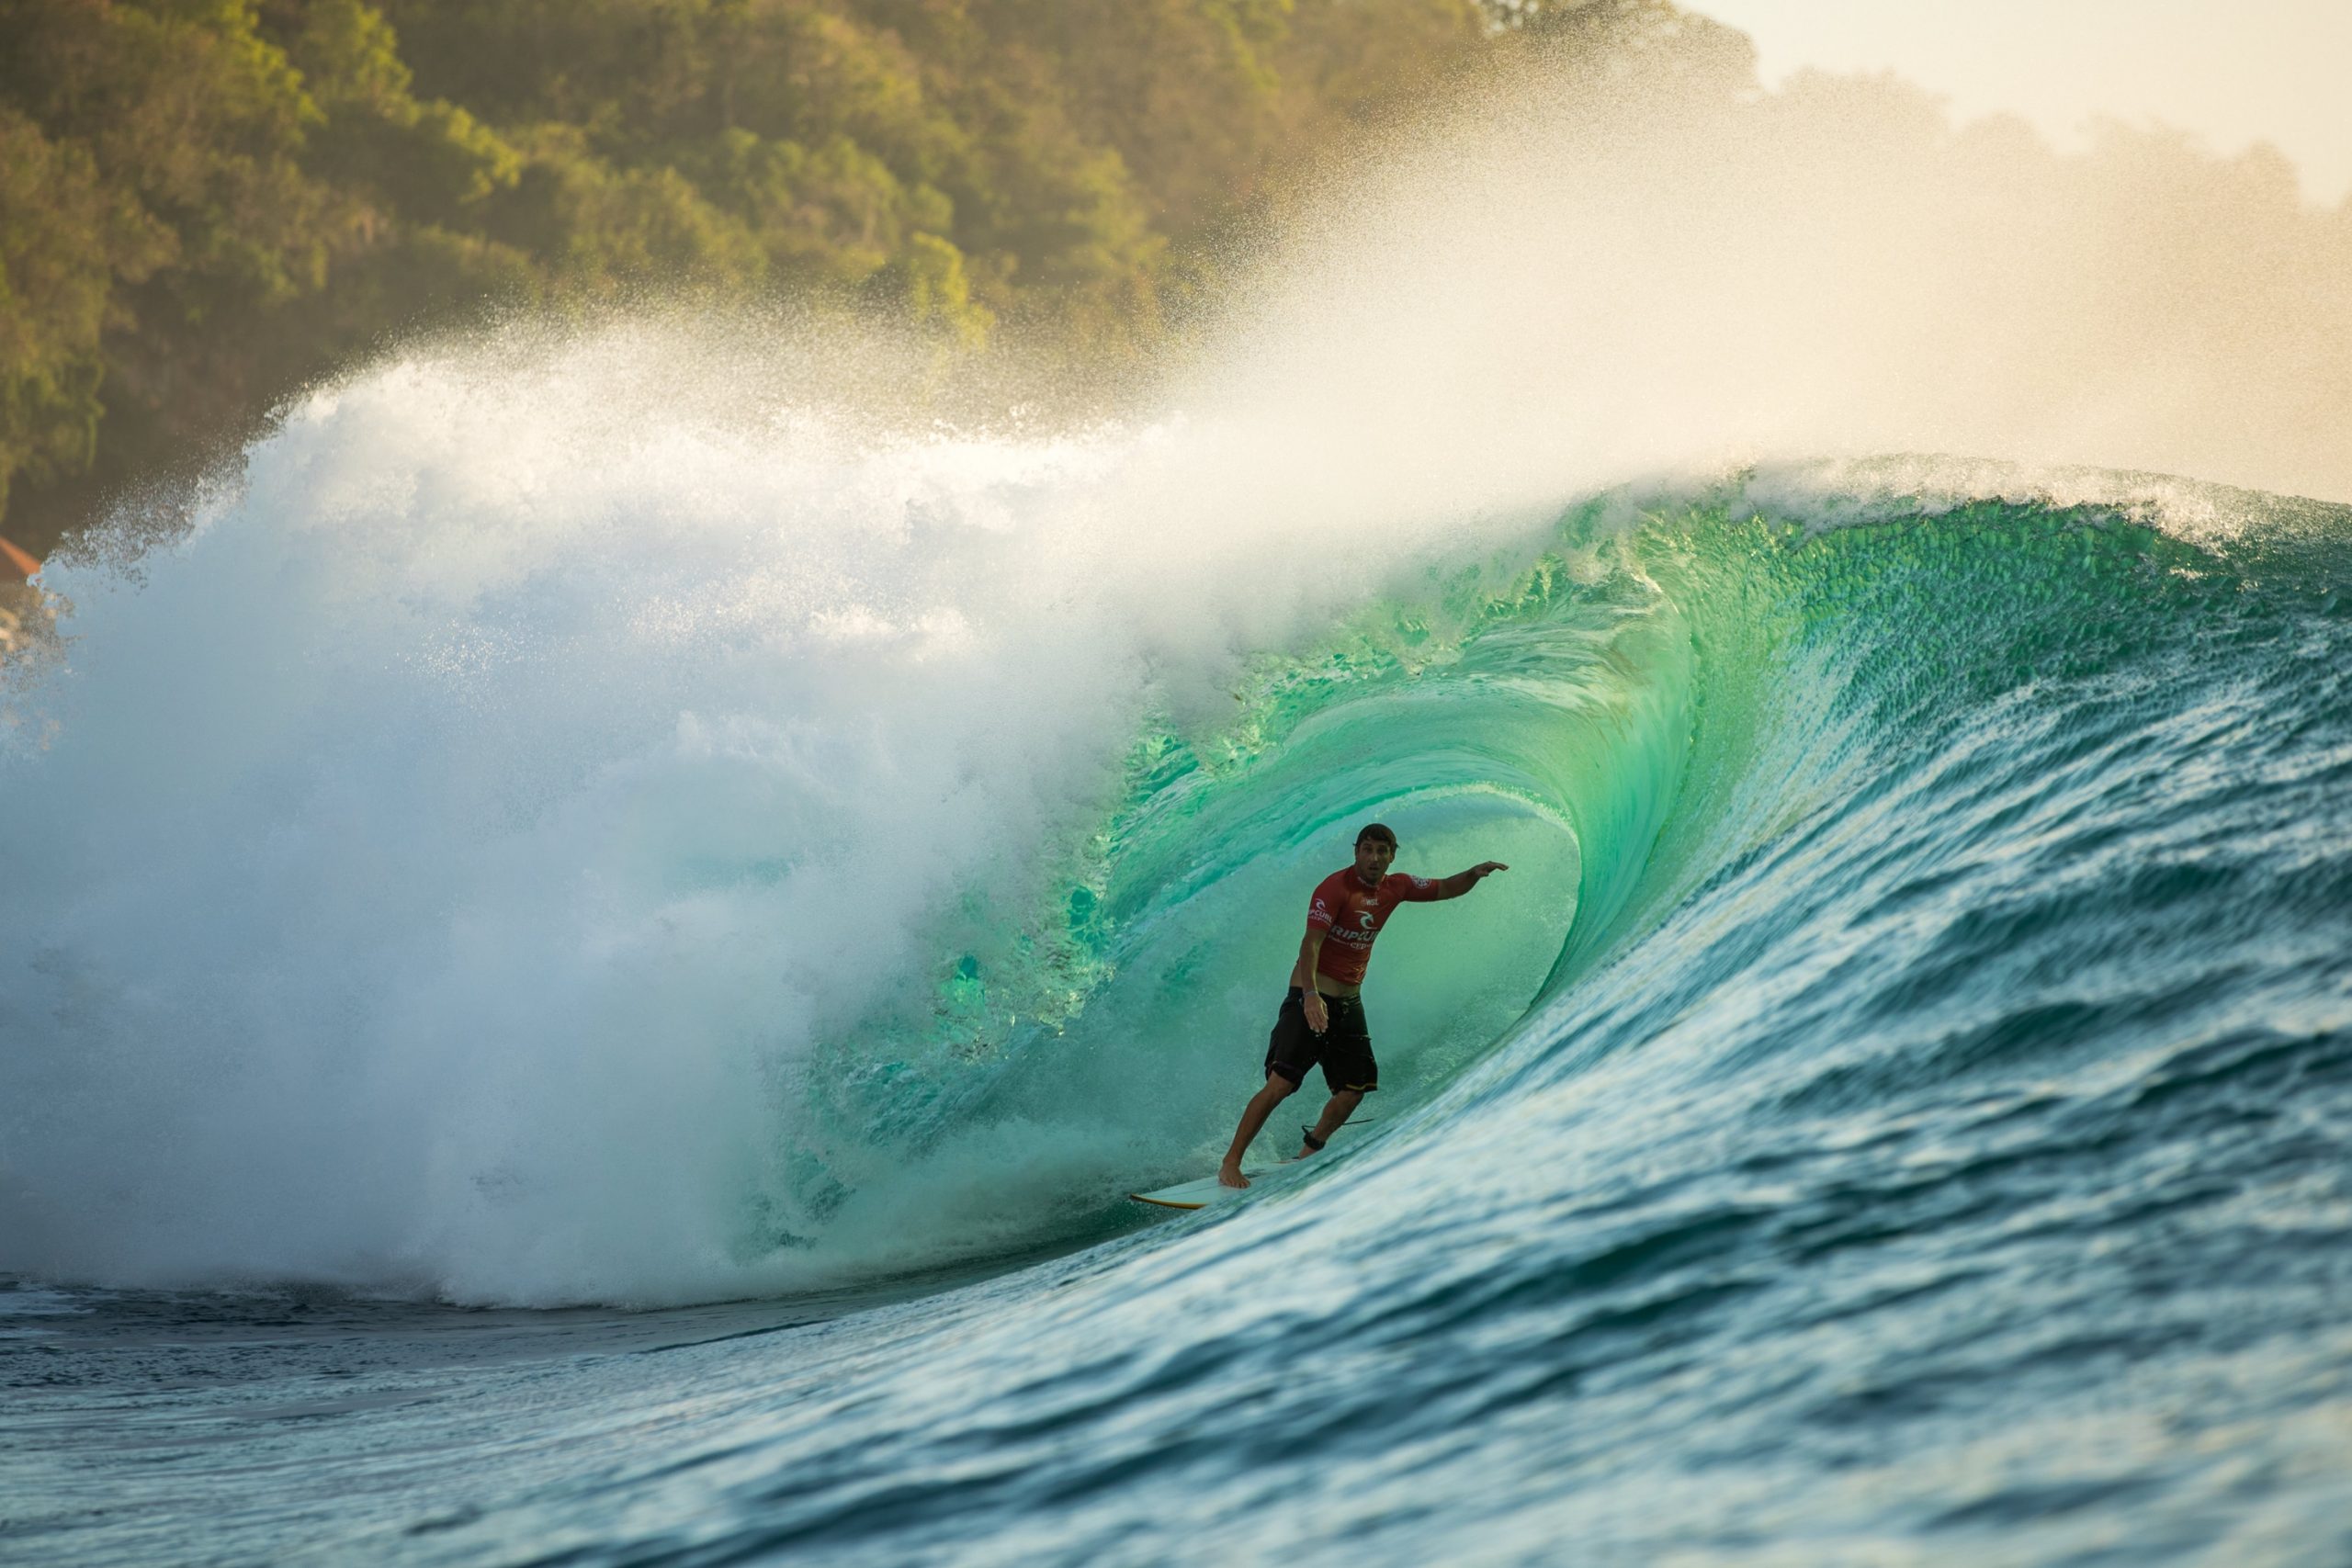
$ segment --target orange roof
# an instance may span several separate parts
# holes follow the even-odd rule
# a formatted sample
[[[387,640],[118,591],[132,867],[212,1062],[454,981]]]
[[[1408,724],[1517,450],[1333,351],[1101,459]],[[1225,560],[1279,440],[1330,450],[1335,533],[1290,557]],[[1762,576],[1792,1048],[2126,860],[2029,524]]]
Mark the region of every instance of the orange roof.
[[[11,575],[29,579],[40,570],[41,563],[23,549],[4,536],[0,536],[0,580]]]

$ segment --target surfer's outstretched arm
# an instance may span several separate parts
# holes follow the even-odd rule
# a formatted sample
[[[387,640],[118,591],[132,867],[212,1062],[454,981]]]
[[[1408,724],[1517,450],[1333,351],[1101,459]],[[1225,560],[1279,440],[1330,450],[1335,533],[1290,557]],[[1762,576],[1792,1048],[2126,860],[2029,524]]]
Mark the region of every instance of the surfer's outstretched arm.
[[[1488,861],[1437,881],[1435,885],[1436,897],[1441,899],[1457,897],[1467,893],[1488,874],[1509,869],[1505,863]]]

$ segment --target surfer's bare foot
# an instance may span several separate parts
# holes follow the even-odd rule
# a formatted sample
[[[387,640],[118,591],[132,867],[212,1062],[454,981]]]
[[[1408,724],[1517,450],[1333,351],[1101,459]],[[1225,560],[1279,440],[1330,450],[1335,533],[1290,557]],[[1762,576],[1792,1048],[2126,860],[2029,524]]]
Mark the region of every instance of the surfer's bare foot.
[[[1221,1168],[1218,1176],[1221,1185],[1230,1188],[1246,1188],[1250,1185],[1249,1179],[1243,1175],[1237,1165],[1227,1164]]]

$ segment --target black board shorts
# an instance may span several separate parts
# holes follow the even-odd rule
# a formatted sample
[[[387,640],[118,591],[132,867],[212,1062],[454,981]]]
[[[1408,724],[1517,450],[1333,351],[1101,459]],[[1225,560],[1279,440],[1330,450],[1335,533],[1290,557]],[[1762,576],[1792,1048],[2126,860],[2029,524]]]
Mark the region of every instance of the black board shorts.
[[[1301,989],[1290,987],[1271,1036],[1264,1067],[1299,1085],[1308,1069],[1320,1064],[1327,1087],[1334,1093],[1351,1091],[1370,1092],[1377,1089],[1377,1072],[1361,998],[1324,996],[1329,1029],[1318,1036],[1306,1026]]]

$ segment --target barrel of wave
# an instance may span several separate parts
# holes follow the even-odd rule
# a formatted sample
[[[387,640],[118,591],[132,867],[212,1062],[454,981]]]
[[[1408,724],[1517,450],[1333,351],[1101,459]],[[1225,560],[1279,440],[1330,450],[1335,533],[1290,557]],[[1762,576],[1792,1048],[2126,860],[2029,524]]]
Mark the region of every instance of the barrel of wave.
[[[1491,858],[1511,866],[1459,900],[1402,908],[1383,931],[1363,989],[1381,1070],[1380,1111],[1390,1115],[1428,1097],[1489,1048],[1528,1008],[1555,961],[1577,913],[1578,842],[1564,819],[1520,795],[1483,787],[1454,786],[1358,802],[1345,817],[1318,816],[1143,921],[1113,981],[1089,1008],[1059,1058],[1093,1080],[1082,1091],[1112,1122],[1129,1128],[1158,1127],[1153,1142],[1171,1160],[1223,1144],[1243,1102],[1261,1080],[1263,1049],[1305,929],[1309,894],[1319,880],[1348,864],[1358,819],[1386,821],[1399,837],[1398,872],[1437,877]]]
[[[1384,1090],[1391,1110],[1427,1099],[1490,1049],[1536,998],[1574,924],[1581,868],[1577,840],[1563,820],[1514,796],[1476,791],[1385,804],[1382,816],[1400,835],[1398,868],[1415,875],[1447,875],[1486,860],[1501,861],[1510,870],[1488,878],[1461,899],[1402,909],[1385,927],[1365,983],[1367,1006],[1377,1032]],[[1309,1084],[1307,1100],[1317,1098],[1320,1085]],[[1303,896],[1290,913],[1303,918]]]
[[[1383,931],[1364,987],[1383,1086],[1363,1112],[1392,1125],[1498,1044],[1534,999],[1575,921],[1580,859],[1577,838],[1562,818],[1521,794],[1456,784],[1374,795],[1347,791],[1341,816],[1322,790],[1258,795],[1241,842],[1191,840],[1213,870],[1191,881],[1171,869],[1164,897],[1133,919],[1108,979],[1066,1025],[1027,1041],[992,1072],[988,1091],[924,1146],[865,1171],[826,1226],[826,1247],[837,1261],[904,1263],[1040,1240],[1125,1191],[1212,1172],[1247,1099],[1262,1082],[1262,1058],[1317,881],[1346,865],[1359,820],[1385,820],[1400,838],[1399,871],[1444,874],[1490,858],[1511,866],[1462,899],[1400,908]],[[1291,1153],[1295,1130],[1277,1123],[1265,1135],[1269,1157]],[[1309,1120],[1324,1091],[1312,1078],[1296,1102]]]

